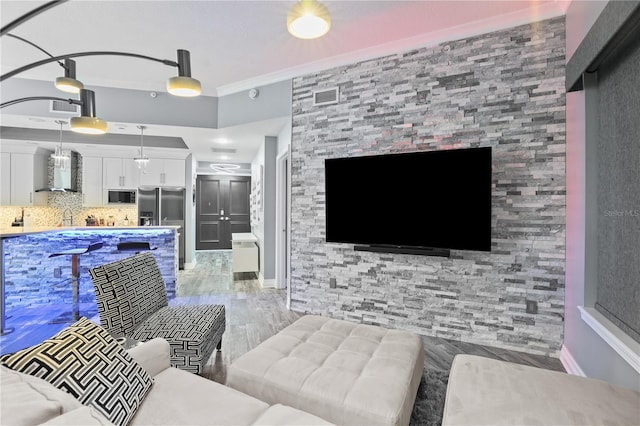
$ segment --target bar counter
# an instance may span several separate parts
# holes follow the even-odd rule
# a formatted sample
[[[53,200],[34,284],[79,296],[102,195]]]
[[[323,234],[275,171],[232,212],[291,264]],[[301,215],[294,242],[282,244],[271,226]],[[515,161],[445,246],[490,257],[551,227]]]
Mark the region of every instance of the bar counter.
[[[121,259],[133,255],[136,251],[123,251],[116,248],[120,242],[141,242],[148,243],[157,262],[164,280],[169,298],[175,297],[175,289],[178,266],[178,240],[176,236],[178,226],[91,226],[87,227],[13,227],[0,229],[0,257],[2,282],[0,289],[0,333],[5,334],[21,324],[11,324],[12,312],[22,309],[57,305],[71,308],[72,299],[71,286],[71,256],[48,257],[52,254],[74,249],[82,249],[93,243],[102,242],[103,246],[99,249],[79,256],[80,271],[79,290],[79,301],[85,312],[93,313],[97,311],[93,285],[88,273],[89,268]]]

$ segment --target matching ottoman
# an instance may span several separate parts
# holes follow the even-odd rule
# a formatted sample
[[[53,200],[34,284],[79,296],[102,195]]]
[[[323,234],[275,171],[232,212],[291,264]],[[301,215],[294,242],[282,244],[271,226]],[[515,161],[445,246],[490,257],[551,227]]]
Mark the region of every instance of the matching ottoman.
[[[577,426],[592,425],[640,425],[640,392],[617,387],[603,381],[559,372],[471,355],[457,355],[454,359],[449,376],[442,426],[551,425]]]
[[[303,317],[233,362],[227,373],[227,385],[271,404],[285,404],[316,415],[330,422],[345,425],[408,425],[424,366],[424,352],[422,340],[417,334],[310,315]]]

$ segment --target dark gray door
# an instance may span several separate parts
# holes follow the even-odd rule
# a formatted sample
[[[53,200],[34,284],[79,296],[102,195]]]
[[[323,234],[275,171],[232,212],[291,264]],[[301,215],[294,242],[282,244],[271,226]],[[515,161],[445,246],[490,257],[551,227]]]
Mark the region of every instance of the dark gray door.
[[[249,176],[221,176],[199,175],[196,182],[196,250],[231,249],[231,233],[251,232],[249,202],[251,179]]]

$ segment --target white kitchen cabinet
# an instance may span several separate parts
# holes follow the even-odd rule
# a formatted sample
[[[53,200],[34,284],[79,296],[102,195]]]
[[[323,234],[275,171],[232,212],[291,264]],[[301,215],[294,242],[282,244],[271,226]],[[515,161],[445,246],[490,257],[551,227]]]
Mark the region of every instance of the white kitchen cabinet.
[[[48,199],[47,192],[34,192],[38,189],[42,189],[48,186],[48,178],[47,174],[48,166],[48,156],[40,154],[16,153],[9,153],[9,203],[6,205],[23,206],[46,206]],[[3,153],[2,165],[4,170],[7,153]],[[3,206],[5,197],[5,185],[3,182]],[[6,171],[2,171],[2,180],[5,180]]]
[[[139,170],[133,159],[125,158],[103,158],[103,188],[108,190],[111,189],[128,189],[135,190],[139,185]]]
[[[154,187],[162,186],[173,187],[185,187],[185,161],[177,159],[162,159],[152,158],[148,163],[144,172],[140,176],[140,185]]]
[[[100,157],[82,157],[82,194],[83,206],[90,207],[99,207],[104,205],[105,203],[104,197],[105,193],[103,186],[103,159]]]
[[[11,153],[0,153],[1,162],[0,167],[0,206],[7,206],[11,204],[11,200],[10,196],[11,192]]]

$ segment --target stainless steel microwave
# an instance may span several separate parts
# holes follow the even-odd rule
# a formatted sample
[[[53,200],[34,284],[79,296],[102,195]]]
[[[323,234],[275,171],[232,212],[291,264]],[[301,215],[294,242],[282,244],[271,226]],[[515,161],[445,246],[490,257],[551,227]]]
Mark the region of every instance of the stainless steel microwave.
[[[108,191],[108,204],[136,204],[136,191],[109,190]]]

